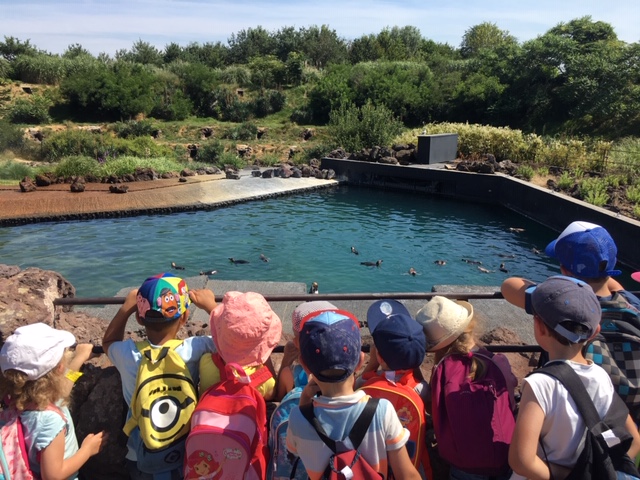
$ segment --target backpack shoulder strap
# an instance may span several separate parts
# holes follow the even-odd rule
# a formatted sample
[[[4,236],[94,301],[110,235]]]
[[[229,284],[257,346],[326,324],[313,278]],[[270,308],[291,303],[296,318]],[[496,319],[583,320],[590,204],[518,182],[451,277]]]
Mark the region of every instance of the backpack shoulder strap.
[[[379,399],[370,397],[365,407],[356,420],[348,436],[354,449],[358,448],[364,438],[377,409],[379,403]],[[336,441],[329,437],[315,415],[313,407],[313,402],[300,406],[300,411],[307,420],[314,428],[323,442],[330,448],[332,452],[337,453]]]
[[[567,390],[574,401],[587,427],[591,430],[601,420],[591,398],[577,373],[568,365],[563,362],[555,362],[533,372],[544,374],[552,377],[558,380]]]
[[[255,388],[267,381],[273,377],[273,375],[269,369],[265,365],[261,365],[255,372],[249,376],[250,380],[250,384]]]
[[[211,356],[212,360],[216,368],[218,368],[219,373],[220,377],[220,381],[222,381],[226,380],[226,370],[224,361],[218,352],[215,352],[211,354]]]

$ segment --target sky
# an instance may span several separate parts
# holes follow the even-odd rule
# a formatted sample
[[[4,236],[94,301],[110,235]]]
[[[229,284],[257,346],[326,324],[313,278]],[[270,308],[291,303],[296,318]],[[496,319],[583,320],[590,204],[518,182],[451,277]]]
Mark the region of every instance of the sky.
[[[366,34],[376,34],[387,27],[415,26],[424,38],[458,47],[466,30],[483,22],[492,22],[522,42],[535,38],[560,23],[588,15],[595,21],[603,21],[612,25],[619,38],[628,43],[640,42],[640,0],[538,0],[534,1],[510,0],[396,0],[335,0],[308,2],[297,0],[89,0],[0,0],[0,38],[12,36],[52,53],[63,53],[68,46],[78,43],[95,55],[104,52],[112,56],[119,49],[130,49],[136,41],[142,40],[162,49],[172,41],[184,46],[192,42],[203,43],[220,41],[225,44],[232,33],[261,26],[272,33],[287,25],[297,28],[326,24],[344,39],[351,40]]]

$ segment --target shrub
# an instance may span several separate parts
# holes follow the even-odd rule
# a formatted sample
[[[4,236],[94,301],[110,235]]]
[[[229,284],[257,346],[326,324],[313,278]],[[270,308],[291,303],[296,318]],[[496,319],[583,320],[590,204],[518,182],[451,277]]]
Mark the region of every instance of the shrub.
[[[24,133],[22,129],[5,121],[0,118],[0,152],[9,149],[19,150],[25,145]]]
[[[206,163],[211,164],[216,164],[221,156],[224,152],[224,145],[218,140],[209,140],[202,145],[198,150],[197,155],[195,160]]]
[[[81,130],[68,129],[51,134],[44,139],[41,145],[41,155],[43,159],[52,162],[68,156],[86,156],[95,157],[99,146],[99,136],[89,132]]]
[[[224,131],[223,138],[234,140],[253,140],[256,138],[258,129],[256,125],[251,122],[245,122],[241,124],[233,127],[231,127]]]
[[[349,151],[357,151],[365,147],[372,147],[378,145],[389,145],[394,137],[398,135],[403,129],[402,123],[394,117],[392,112],[383,105],[375,107],[371,102],[367,102],[363,107],[359,108],[352,104],[348,106],[342,106],[338,109],[331,112],[328,127],[329,135],[333,137],[338,144]]]
[[[271,167],[277,165],[278,165],[282,162],[278,156],[274,153],[270,153],[266,154],[262,155],[264,156],[259,157],[258,161],[261,166]]]
[[[269,90],[258,96],[254,101],[254,112],[257,117],[264,117],[270,114],[278,112],[283,108],[286,102],[286,97],[284,93],[274,90]]]
[[[530,181],[533,177],[535,173],[534,168],[528,165],[519,165],[516,170],[516,176],[526,180]]]
[[[9,107],[7,117],[11,123],[44,124],[52,122],[49,110],[52,104],[48,98],[40,95],[33,95],[27,98],[19,98]]]
[[[634,186],[629,186],[626,190],[626,197],[629,201],[634,203],[635,204],[640,204],[640,185],[632,185]]]
[[[11,63],[6,59],[4,57],[0,57],[0,79],[10,78],[12,71]]]
[[[135,119],[123,122],[118,122],[114,125],[114,129],[118,137],[123,138],[147,136],[151,136],[156,127],[151,122],[147,120],[136,121]]]
[[[609,153],[609,157],[606,163],[608,170],[624,173],[629,172],[635,175],[640,169],[640,138],[627,137],[622,139],[611,146]]]
[[[13,66],[15,76],[23,82],[41,84],[48,84],[52,85],[57,84],[65,77],[67,69],[65,64],[69,61],[60,57],[47,54],[39,54],[35,55],[20,55],[15,61]]]
[[[633,213],[634,217],[640,219],[640,205],[635,205],[633,208]]]
[[[219,72],[220,81],[227,84],[235,84],[244,87],[249,85],[251,81],[251,73],[248,67],[242,66],[237,66],[233,65],[235,66],[230,66],[224,69]]]
[[[0,163],[0,180],[20,180],[25,177],[33,177],[35,173],[35,169],[25,163],[12,161],[12,160]]]
[[[609,197],[606,191],[606,185],[603,179],[587,177],[582,180],[579,185],[579,191],[580,197],[586,202],[598,206],[604,206],[609,201]]]
[[[241,169],[245,167],[247,163],[244,159],[231,152],[224,152],[220,157],[217,164],[218,166],[223,168],[228,166],[237,169]]]
[[[53,170],[56,176],[64,177],[66,178],[74,176],[85,176],[91,173],[94,173],[98,170],[99,164],[93,157],[79,155],[77,156],[71,156],[65,158],[57,164]]]
[[[569,174],[570,173],[566,171],[561,174],[561,175],[558,180],[557,184],[559,189],[563,190],[567,190],[574,186],[574,182],[575,184],[574,178]]]

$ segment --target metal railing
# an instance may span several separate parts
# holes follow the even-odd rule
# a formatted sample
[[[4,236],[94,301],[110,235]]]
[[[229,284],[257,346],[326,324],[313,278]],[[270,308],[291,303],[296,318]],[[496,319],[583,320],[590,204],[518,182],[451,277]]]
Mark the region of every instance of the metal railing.
[[[475,300],[504,299],[500,291],[488,293],[471,293],[415,292],[371,293],[288,294],[262,294],[268,302],[276,302],[293,301],[301,303],[306,301],[335,300],[377,300],[389,298],[407,300],[416,300],[429,299],[435,296],[443,296],[450,299],[459,300]],[[83,298],[71,297],[54,299],[53,304],[57,306],[92,305],[116,305],[124,303],[126,297],[87,297]],[[486,350],[496,353],[535,353],[542,352],[541,346],[535,345],[503,345],[485,345]],[[284,346],[276,346],[272,353],[283,353]],[[102,346],[94,346],[94,353],[102,353]],[[362,352],[369,353],[369,345],[362,345]],[[222,301],[224,295],[215,295],[216,302]],[[634,295],[639,296],[640,292],[632,291]]]

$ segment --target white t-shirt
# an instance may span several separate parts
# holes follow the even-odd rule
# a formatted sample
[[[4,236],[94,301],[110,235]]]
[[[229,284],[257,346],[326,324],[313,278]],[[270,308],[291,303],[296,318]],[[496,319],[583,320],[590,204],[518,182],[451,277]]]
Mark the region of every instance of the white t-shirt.
[[[549,462],[571,468],[575,465],[584,444],[586,426],[578,411],[575,403],[564,386],[556,379],[544,374],[533,374],[524,379],[531,389],[544,413],[544,419],[541,432],[541,437],[546,453]],[[581,364],[569,361],[564,361],[578,374],[593,401],[600,418],[605,416],[613,400],[614,389],[610,378],[606,371],[599,366],[589,361],[588,365]],[[542,448],[538,446],[538,456],[546,461]],[[511,479],[517,480],[525,478],[514,473]]]

